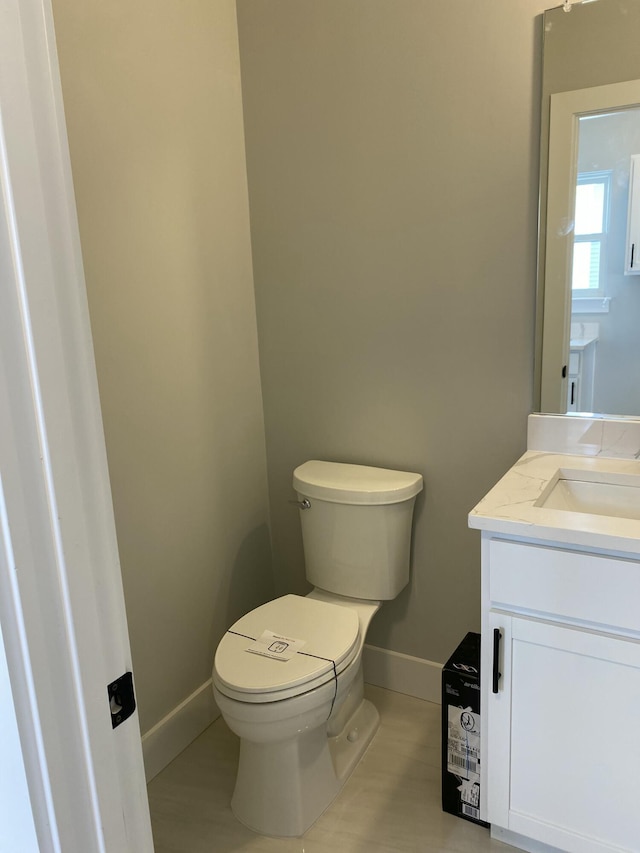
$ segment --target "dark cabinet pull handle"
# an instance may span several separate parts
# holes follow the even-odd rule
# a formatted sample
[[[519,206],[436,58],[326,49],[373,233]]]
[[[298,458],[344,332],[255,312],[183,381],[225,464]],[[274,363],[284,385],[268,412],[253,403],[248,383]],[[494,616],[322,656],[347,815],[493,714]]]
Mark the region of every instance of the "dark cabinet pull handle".
[[[632,243],[631,249],[630,268],[633,268],[634,264],[634,255],[635,243]]]
[[[495,695],[499,692],[499,681],[502,675],[499,671],[499,660],[500,642],[502,636],[500,630],[496,628],[493,633],[493,671],[492,690]]]
[[[576,382],[572,381],[571,386],[571,397],[570,404],[574,406],[575,400],[575,383]]]

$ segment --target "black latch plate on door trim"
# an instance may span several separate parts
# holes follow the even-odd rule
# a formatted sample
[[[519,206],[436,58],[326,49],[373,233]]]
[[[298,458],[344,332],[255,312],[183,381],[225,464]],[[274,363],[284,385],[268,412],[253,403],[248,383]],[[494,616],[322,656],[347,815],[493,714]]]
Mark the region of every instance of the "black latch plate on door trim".
[[[127,719],[134,713],[136,706],[133,683],[132,672],[126,672],[119,678],[108,685],[108,695],[111,713],[112,728],[115,728]]]

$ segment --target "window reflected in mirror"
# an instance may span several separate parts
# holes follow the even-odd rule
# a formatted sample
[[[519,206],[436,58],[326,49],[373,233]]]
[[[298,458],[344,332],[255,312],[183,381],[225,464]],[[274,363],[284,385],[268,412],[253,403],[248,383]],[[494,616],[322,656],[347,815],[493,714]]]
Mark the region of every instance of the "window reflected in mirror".
[[[572,281],[572,290],[574,294],[593,295],[603,290],[601,282],[602,265],[606,255],[605,244],[609,226],[609,218],[608,214],[611,177],[611,172],[579,172],[576,189]]]

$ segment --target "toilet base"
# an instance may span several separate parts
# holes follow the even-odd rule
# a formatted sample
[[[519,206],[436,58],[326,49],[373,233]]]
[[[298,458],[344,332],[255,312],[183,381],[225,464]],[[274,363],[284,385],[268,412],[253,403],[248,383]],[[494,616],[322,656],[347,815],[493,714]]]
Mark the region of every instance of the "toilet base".
[[[336,774],[341,786],[353,771],[372,740],[379,726],[379,714],[376,708],[369,700],[363,699],[359,707],[338,735],[329,739],[329,748]]]
[[[379,725],[379,713],[370,701],[363,700],[337,736],[328,737],[325,725],[301,733],[286,743],[254,743],[241,739],[239,769],[231,805],[233,813],[239,821],[260,834],[274,836],[302,836],[332,802],[368,747]]]

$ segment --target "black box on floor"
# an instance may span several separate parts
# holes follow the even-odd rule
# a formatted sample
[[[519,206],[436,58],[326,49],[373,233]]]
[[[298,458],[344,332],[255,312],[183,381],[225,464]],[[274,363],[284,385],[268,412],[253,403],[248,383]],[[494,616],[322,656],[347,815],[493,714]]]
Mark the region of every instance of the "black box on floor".
[[[442,679],[442,803],[444,811],[485,826],[490,825],[480,819],[480,736],[480,634],[468,633],[443,668]]]

